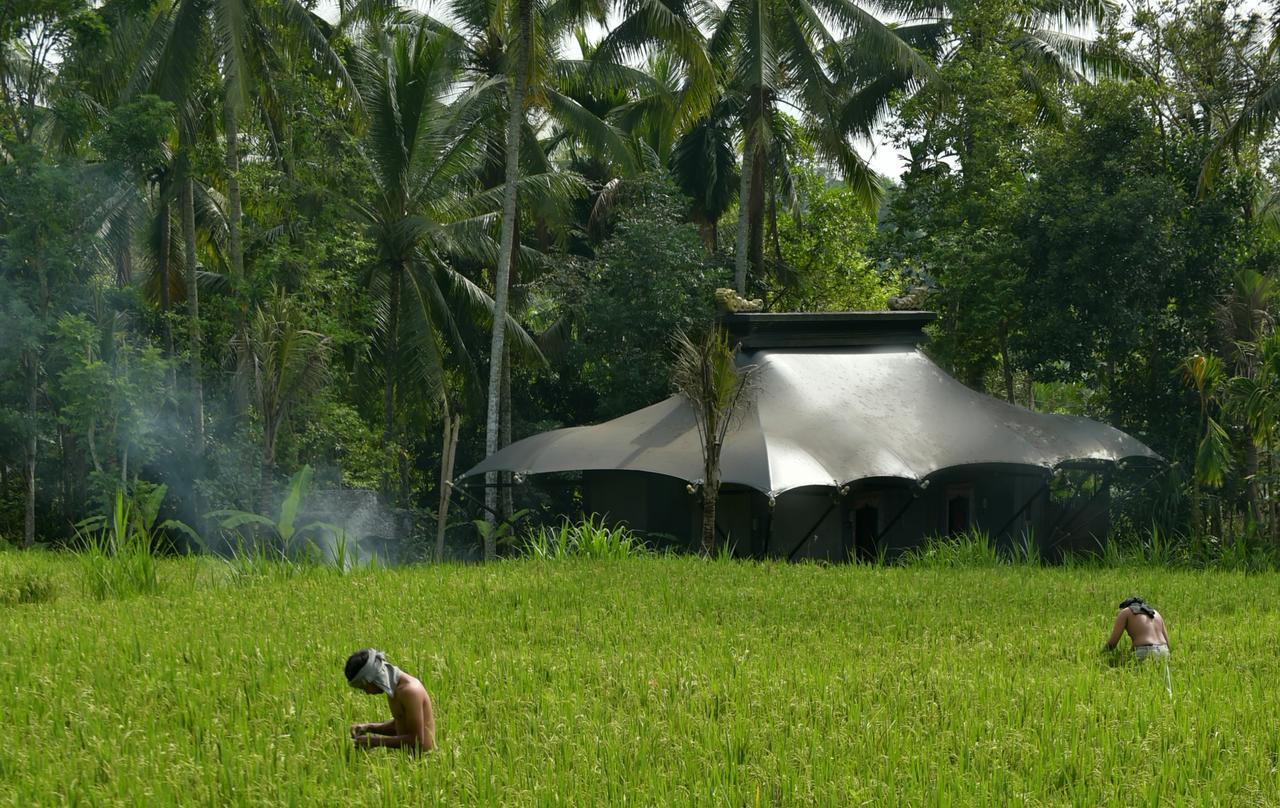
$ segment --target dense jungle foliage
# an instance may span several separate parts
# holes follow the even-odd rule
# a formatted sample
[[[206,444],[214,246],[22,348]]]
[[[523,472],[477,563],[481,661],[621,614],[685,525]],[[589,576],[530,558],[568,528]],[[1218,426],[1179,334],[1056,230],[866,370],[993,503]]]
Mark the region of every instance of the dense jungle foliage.
[[[447,440],[459,426],[455,474],[497,447],[542,429],[609,419],[668,395],[673,335],[711,323],[715,287],[731,286],[775,312],[926,308],[939,313],[928,351],[966,384],[1037,410],[1083,414],[1129,431],[1171,462],[1117,513],[1116,528],[1178,536],[1192,554],[1273,554],[1280,545],[1280,229],[1273,123],[1280,108],[1280,8],[1235,0],[1096,2],[1092,0],[882,0],[441,0],[425,10],[368,0],[13,0],[0,14],[0,543],[58,545],[76,540],[73,525],[108,508],[119,489],[139,498],[166,484],[165,515],[198,526],[220,508],[271,512],[283,481],[309,464],[317,486],[375,489],[433,537]],[[499,510],[572,511],[574,487],[489,489]],[[455,539],[477,542],[474,503],[454,499]],[[872,142],[900,156],[897,178],[878,175],[868,163]]]

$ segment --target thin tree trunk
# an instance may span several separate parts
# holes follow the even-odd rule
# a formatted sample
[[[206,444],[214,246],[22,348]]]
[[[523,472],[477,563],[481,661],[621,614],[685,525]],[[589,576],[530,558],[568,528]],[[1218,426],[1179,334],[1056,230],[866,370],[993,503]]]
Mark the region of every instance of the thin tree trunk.
[[[752,180],[755,160],[754,147],[749,136],[744,143],[740,186],[737,231],[735,245],[735,288],[739,295],[746,296],[746,287],[750,248],[749,243],[749,203],[752,193]]]
[[[498,446],[502,364],[504,353],[509,274],[515,240],[517,191],[519,176],[519,155],[525,86],[528,78],[532,12],[532,0],[518,0],[518,39],[515,54],[515,63],[508,96],[509,111],[506,135],[506,160],[503,211],[499,259],[495,274],[494,315],[490,351],[490,367],[486,424],[486,456],[495,453]],[[486,514],[491,529],[486,532],[484,543],[484,557],[487,562],[496,558],[496,526],[493,513],[497,505],[496,474],[490,472],[486,477],[486,504],[489,509]]]
[[[205,444],[202,378],[202,343],[199,304],[198,275],[194,205],[194,179],[190,173],[189,160],[182,181],[182,225],[185,253],[192,401],[193,456],[196,462],[192,474],[201,475]]]
[[[1011,404],[1016,403],[1014,385],[1014,378],[1011,363],[1007,337],[1002,333],[1000,343],[1000,350],[1003,378],[1006,396],[1006,400]]]
[[[117,285],[122,288],[129,285],[132,281],[132,259],[130,239],[126,235],[126,242],[117,255]]]
[[[27,354],[28,376],[28,435],[24,445],[25,453],[25,502],[23,547],[30,548],[35,544],[35,517],[36,467],[38,440],[37,422],[38,366],[34,352],[29,350]]]
[[[437,532],[434,558],[437,562],[444,561],[445,542],[447,523],[447,516],[451,500],[453,468],[461,421],[461,416],[450,416],[445,412],[440,485],[440,499],[437,517]]]
[[[395,395],[398,359],[398,335],[403,266],[400,262],[395,262],[391,268],[389,281],[390,287],[389,291],[390,303],[387,352],[384,360],[385,366],[384,372],[383,421],[382,445],[384,449],[392,446],[394,425]],[[391,476],[384,466],[383,481],[383,494],[388,497],[391,492]]]

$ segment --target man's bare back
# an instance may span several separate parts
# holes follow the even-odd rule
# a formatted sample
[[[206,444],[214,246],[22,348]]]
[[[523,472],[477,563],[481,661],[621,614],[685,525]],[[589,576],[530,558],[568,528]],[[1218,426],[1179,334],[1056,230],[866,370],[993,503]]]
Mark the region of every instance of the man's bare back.
[[[428,752],[435,748],[435,720],[431,700],[422,683],[416,678],[385,662],[385,656],[373,649],[362,649],[349,658],[346,669],[349,684],[371,695],[381,693],[386,694],[392,718],[389,722],[354,724],[351,728],[351,737],[358,748],[384,747],[399,748],[411,748]]]
[[[1124,633],[1128,633],[1135,651],[1142,649],[1161,649],[1167,654],[1169,641],[1163,617],[1156,611],[1139,598],[1133,598],[1123,601],[1116,617],[1111,634],[1105,646],[1107,650],[1114,650]]]

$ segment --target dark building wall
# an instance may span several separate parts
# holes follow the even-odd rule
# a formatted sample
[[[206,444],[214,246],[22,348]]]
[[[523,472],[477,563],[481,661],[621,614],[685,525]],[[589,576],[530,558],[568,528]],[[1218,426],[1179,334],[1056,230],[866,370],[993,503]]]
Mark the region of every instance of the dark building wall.
[[[724,486],[717,508],[718,541],[727,542],[738,556],[844,561],[859,558],[870,561],[882,553],[889,561],[935,537],[948,535],[955,528],[984,530],[1001,549],[1010,550],[1030,537],[1047,558],[1058,552],[1045,544],[1064,509],[1050,504],[1045,473],[1035,468],[974,466],[946,470],[933,476],[925,488],[902,480],[864,482],[850,486],[842,496],[827,486],[799,489],[777,496],[772,509],[763,493],[735,486]],[[695,549],[699,535],[701,504],[697,493],[690,494],[684,482],[664,476],[634,472],[589,472],[583,476],[585,509],[650,536],[657,544]],[[1101,497],[1076,522],[1092,530],[1105,523],[1106,500]],[[1062,548],[1067,539],[1060,535],[1055,545]],[[1070,539],[1073,545],[1093,539]]]

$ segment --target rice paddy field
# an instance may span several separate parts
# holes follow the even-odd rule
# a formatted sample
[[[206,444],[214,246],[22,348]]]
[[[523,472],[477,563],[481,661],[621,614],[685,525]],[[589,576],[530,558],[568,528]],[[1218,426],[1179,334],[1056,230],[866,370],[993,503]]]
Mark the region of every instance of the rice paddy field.
[[[1226,573],[1022,568],[935,570],[744,563],[662,558],[359,570],[345,575],[319,568],[243,575],[210,558],[162,562],[158,593],[100,601],[88,597],[74,558],[0,553],[0,803],[4,805],[733,805],[1280,805],[1280,616],[1276,577]],[[372,645],[425,682],[436,706],[440,751],[416,758],[394,750],[355,751],[347,737],[350,722],[386,719],[386,702],[346,687],[341,668],[348,653]],[[1161,666],[1125,664],[1098,653],[1121,597],[1140,592],[1166,614],[1173,646],[1170,699]]]

